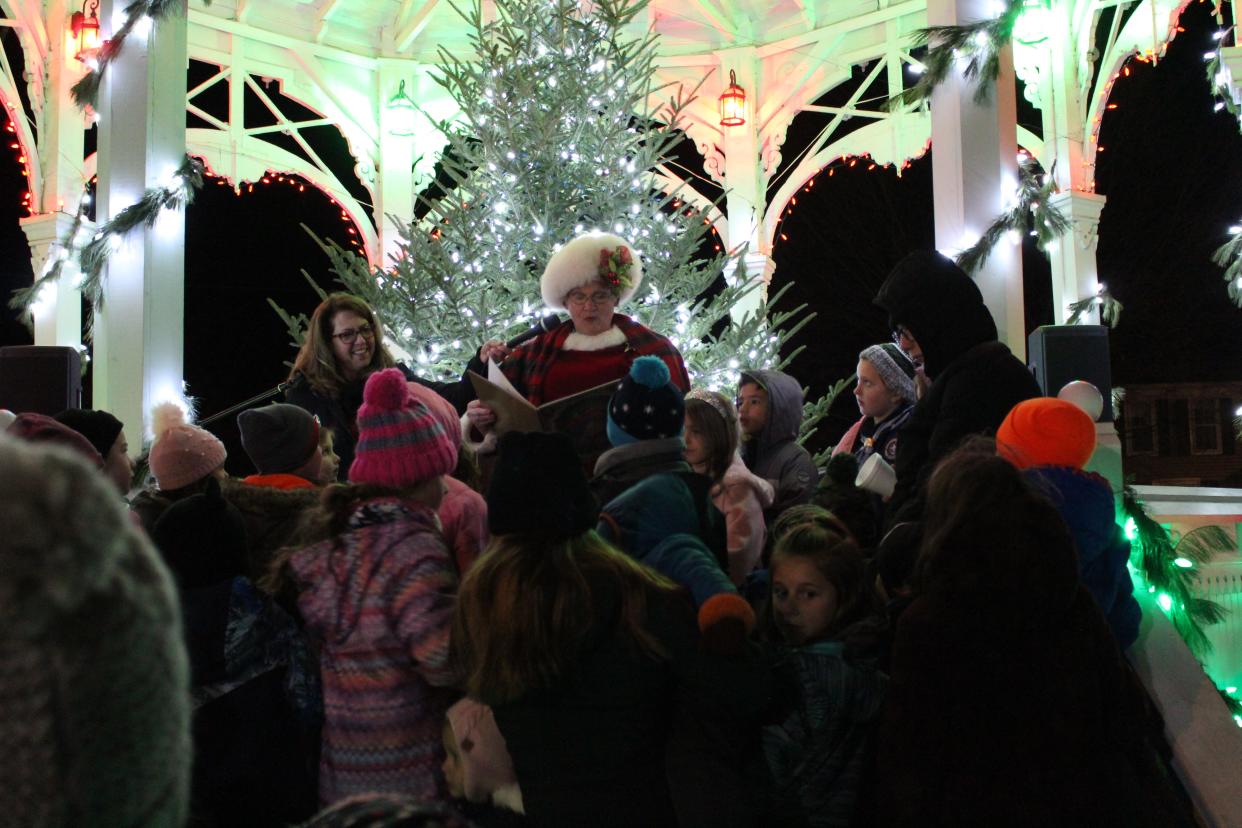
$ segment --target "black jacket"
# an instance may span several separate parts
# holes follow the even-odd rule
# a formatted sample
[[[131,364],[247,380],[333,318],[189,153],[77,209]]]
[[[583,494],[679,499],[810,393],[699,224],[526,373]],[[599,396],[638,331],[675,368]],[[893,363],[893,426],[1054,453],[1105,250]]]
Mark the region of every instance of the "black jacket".
[[[1012,407],[1020,401],[1041,395],[1041,390],[1028,369],[998,340],[995,324],[974,281],[942,255],[932,252],[917,252],[903,259],[884,282],[874,302],[888,311],[892,326],[902,325],[915,337],[923,353],[925,374],[932,382],[930,391],[917,403],[899,438],[895,469],[898,483],[888,506],[888,523],[916,519],[921,512],[921,497],[926,482],[937,462],[958,446],[968,435],[993,434]]]
[[[322,427],[331,428],[334,433],[334,450],[340,459],[338,479],[345,482],[354,457],[356,441],[356,414],[362,402],[365,379],[349,383],[337,397],[327,397],[316,392],[300,372],[292,378],[285,393],[285,402],[302,408],[317,416]],[[466,377],[454,382],[442,383],[420,378],[404,365],[397,364],[407,380],[427,387],[441,395],[453,405],[459,415],[463,414],[469,401],[475,398],[473,387]],[[482,370],[476,354],[466,370]]]

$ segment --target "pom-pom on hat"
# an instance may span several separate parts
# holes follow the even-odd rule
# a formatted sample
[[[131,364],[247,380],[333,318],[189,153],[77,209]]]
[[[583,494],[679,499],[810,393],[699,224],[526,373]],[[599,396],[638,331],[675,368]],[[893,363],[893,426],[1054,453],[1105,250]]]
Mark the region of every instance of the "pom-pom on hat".
[[[997,453],[1021,469],[1037,466],[1062,466],[1081,469],[1090,458],[1095,448],[1096,436],[1095,427],[1089,416],[1078,407],[1066,401],[1048,397],[1042,397],[1023,401],[1016,405],[1005,418],[996,435]]]
[[[612,446],[619,446],[643,440],[681,436],[684,426],[685,408],[683,391],[672,384],[668,367],[658,356],[642,356],[634,360],[628,374],[621,382],[609,402],[607,424],[607,433]]]
[[[445,425],[427,405],[414,397],[402,372],[394,367],[371,374],[367,380],[357,418],[359,434],[354,459],[349,471],[350,483],[367,483],[397,488],[405,488],[430,478],[450,473],[456,467],[458,446],[452,439]]]
[[[102,458],[106,459],[123,428],[123,424],[114,416],[108,412],[75,408],[70,408],[55,415],[54,419],[86,437]]]
[[[541,293],[544,304],[550,309],[564,311],[566,297],[569,292],[596,280],[618,291],[618,304],[623,304],[636,292],[642,281],[643,267],[638,254],[629,243],[617,235],[595,231],[577,236],[555,252],[549,260],[541,277]]]
[[[149,455],[149,466],[160,490],[166,491],[180,489],[198,481],[222,466],[228,456],[224,444],[210,432],[186,422],[184,411],[176,403],[167,402],[156,405],[152,412],[152,429],[155,436]]]
[[[562,433],[508,432],[499,440],[497,457],[487,495],[488,525],[492,535],[527,534],[552,542],[567,540],[594,528],[598,520],[599,509],[590,490],[579,458],[568,435]]]
[[[245,410],[238,415],[237,419],[242,445],[260,474],[277,474],[294,472],[306,464],[319,449],[319,424],[310,412],[290,404],[277,403],[255,409]]]
[[[887,389],[907,402],[914,403],[917,399],[914,379],[915,373],[915,366],[896,345],[891,342],[867,347],[859,354],[859,359],[868,361],[876,370]]]

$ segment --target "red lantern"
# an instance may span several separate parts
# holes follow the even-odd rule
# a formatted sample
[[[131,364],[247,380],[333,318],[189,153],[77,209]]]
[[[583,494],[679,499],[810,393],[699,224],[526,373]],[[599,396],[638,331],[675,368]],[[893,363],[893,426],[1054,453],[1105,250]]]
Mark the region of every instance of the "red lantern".
[[[730,70],[730,84],[719,96],[720,125],[729,127],[743,125],[745,121],[745,110],[746,94],[744,89],[737,84],[734,70]]]
[[[78,47],[75,56],[78,60],[85,60],[87,56],[95,54],[102,44],[100,33],[100,22],[96,14],[98,7],[98,0],[85,0],[82,11],[74,12],[71,17],[70,28],[73,36],[77,42]]]

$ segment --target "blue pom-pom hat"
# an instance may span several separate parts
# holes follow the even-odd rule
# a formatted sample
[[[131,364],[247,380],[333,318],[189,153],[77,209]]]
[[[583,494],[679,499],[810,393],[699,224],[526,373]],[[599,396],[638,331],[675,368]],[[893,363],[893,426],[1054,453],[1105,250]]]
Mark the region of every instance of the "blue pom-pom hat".
[[[684,426],[685,409],[683,392],[671,382],[671,375],[667,365],[661,358],[654,356],[642,356],[634,360],[627,376],[623,378],[609,403],[607,426],[608,437],[614,447],[645,440],[664,439],[681,436]]]

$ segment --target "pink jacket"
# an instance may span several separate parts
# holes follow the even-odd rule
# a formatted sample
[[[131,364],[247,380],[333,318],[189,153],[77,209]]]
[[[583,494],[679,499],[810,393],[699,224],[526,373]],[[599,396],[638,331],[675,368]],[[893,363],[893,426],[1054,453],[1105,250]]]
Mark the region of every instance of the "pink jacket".
[[[444,476],[447,491],[437,511],[444,538],[454,559],[459,577],[464,576],[472,564],[483,552],[490,540],[487,521],[486,501],[480,494],[455,478]]]
[[[728,575],[735,584],[741,585],[760,559],[766,537],[763,510],[773,504],[775,493],[772,484],[748,471],[739,453],[735,455],[721,482],[712,488],[713,504],[725,515],[727,535]]]

